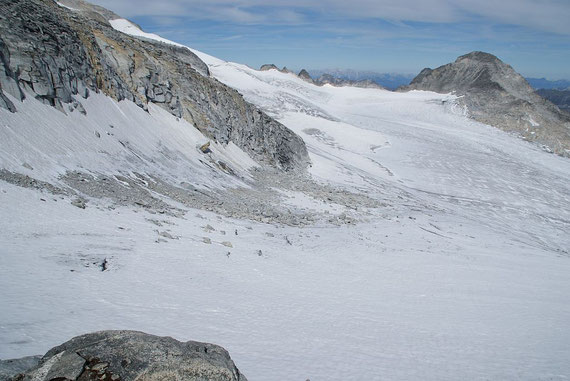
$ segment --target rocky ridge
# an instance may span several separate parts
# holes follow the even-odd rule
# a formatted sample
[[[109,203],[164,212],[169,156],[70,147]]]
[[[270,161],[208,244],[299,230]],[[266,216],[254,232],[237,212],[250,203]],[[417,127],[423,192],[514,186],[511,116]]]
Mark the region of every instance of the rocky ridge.
[[[412,81],[409,86],[402,87],[399,91],[423,90],[441,93],[449,93],[453,92],[459,96],[458,101],[461,105],[466,106],[469,116],[478,121],[520,135],[526,140],[540,144],[546,149],[560,155],[570,157],[570,117],[553,104],[536,94],[527,81],[510,66],[491,54],[480,52],[473,52],[459,57],[455,62],[433,69],[425,68]]]
[[[309,83],[319,86],[323,86],[327,84],[338,87],[351,87],[370,88],[383,89],[385,88],[370,79],[362,80],[354,80],[344,79],[328,74],[324,74],[317,78],[313,78],[306,69],[303,69],[296,75],[300,78]],[[285,67],[280,70],[275,64],[265,64],[260,67],[259,71],[276,70],[283,72],[295,74]]]
[[[169,337],[160,337],[134,331],[102,331],[76,337],[50,350],[37,363],[37,358],[29,358],[24,362],[16,360],[3,361],[0,367],[14,363],[19,366],[32,365],[30,369],[6,368],[8,375],[10,370],[15,371],[11,376],[5,376],[5,380],[23,381],[94,380],[132,381],[137,380],[174,380],[247,381],[246,377],[237,368],[226,350],[216,345],[191,341],[183,343]]]
[[[371,71],[349,69],[330,68],[326,69],[311,69],[310,72],[317,78],[325,74],[329,74],[337,78],[355,81],[369,80],[389,90],[394,90],[401,86],[408,85],[415,75],[402,74],[396,73],[383,73]]]
[[[101,92],[117,100],[130,100],[144,109],[151,101],[178,117],[186,119],[207,136],[221,143],[233,142],[259,162],[287,170],[303,168],[308,164],[308,155],[302,139],[254,106],[246,102],[238,92],[209,77],[208,68],[197,56],[188,49],[158,42],[131,37],[114,30],[107,20],[117,15],[79,0],[72,0],[73,9],[63,7],[50,0],[5,0],[0,16],[0,106],[16,113],[17,105],[6,94],[18,100],[23,100],[30,95],[65,112],[76,110],[84,112],[81,100],[90,96],[90,92]]]
[[[363,88],[370,88],[383,89],[385,88],[373,81],[368,79],[364,80],[351,80],[339,78],[334,76],[330,74],[324,74],[313,81],[318,85],[322,86],[326,84],[339,87],[349,86]]]

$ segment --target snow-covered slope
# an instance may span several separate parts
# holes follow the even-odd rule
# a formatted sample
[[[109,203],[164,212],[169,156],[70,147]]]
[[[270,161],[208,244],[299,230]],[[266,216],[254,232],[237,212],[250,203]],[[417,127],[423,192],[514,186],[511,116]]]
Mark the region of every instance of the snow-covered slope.
[[[86,210],[71,205],[75,195],[58,194],[0,181],[0,358],[40,353],[74,335],[100,329],[133,329],[180,338],[213,342],[224,346],[249,380],[405,380],[567,379],[570,372],[570,293],[570,234],[570,162],[535,148],[499,130],[468,120],[452,96],[426,92],[395,93],[374,89],[315,87],[290,74],[273,71],[262,72],[195,52],[208,65],[213,77],[239,90],[248,99],[304,138],[311,157],[310,179],[267,176],[236,147],[212,145],[213,155],[203,155],[196,147],[208,141],[190,125],[153,106],[148,114],[128,101],[117,102],[99,94],[84,101],[87,117],[75,111],[67,115],[29,98],[12,114],[0,108],[0,167],[67,189],[70,183],[67,173],[80,171],[98,178],[118,176],[126,190],[137,186],[139,180],[157,179],[172,186],[166,190],[146,184],[153,197],[173,207],[162,214],[159,209],[80,192],[87,201]],[[263,223],[221,212],[239,203],[273,205],[273,213],[319,216],[298,226],[284,224],[273,214],[259,219]],[[176,193],[187,184],[205,194],[218,194],[214,213]],[[227,174],[214,164],[227,161],[238,175]]]
[[[219,171],[214,171],[204,163],[223,159],[231,168],[248,177],[246,171],[257,165],[250,157],[233,144],[223,145],[213,142],[209,149],[214,152],[211,158],[201,153],[198,148],[210,140],[183,119],[177,118],[151,103],[148,114],[131,102],[117,102],[101,94],[94,94],[83,102],[87,116],[76,110],[65,114],[47,105],[34,101],[32,97],[20,104],[19,113],[2,113],[3,128],[0,133],[2,137],[2,169],[22,173],[43,181],[50,181],[67,172],[84,170],[105,173],[120,173],[146,172],[173,178],[177,181],[184,179],[199,178],[204,180],[204,184],[197,184],[198,188],[205,185],[216,186],[223,184],[240,184],[236,177],[227,175],[221,182]]]

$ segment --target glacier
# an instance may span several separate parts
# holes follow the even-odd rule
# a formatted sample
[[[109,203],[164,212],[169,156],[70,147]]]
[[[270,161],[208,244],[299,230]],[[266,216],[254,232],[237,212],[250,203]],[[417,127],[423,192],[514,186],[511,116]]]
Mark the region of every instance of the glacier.
[[[491,127],[466,118],[468,111],[458,106],[453,95],[419,91],[396,93],[384,90],[310,85],[292,74],[271,70],[263,72],[194,51],[208,66],[212,75],[302,137],[312,159],[309,174],[316,183],[376,200],[378,205],[355,205],[320,197],[302,187],[275,187],[277,209],[295,208],[310,214],[343,216],[348,223],[332,224],[323,218],[300,227],[238,218],[166,200],[181,212],[163,214],[102,199],[90,199],[85,210],[72,205],[70,198],[0,181],[0,358],[8,358],[41,353],[72,336],[103,329],[133,329],[177,338],[214,342],[226,348],[248,380],[294,380],[397,379],[420,380],[491,379],[566,380],[570,374],[570,255],[570,162]],[[189,124],[150,104],[148,113],[129,101],[118,102],[96,93],[82,102],[88,116],[75,112],[65,114],[30,97],[18,106],[18,114],[0,108],[0,167],[54,184],[64,172],[81,170],[102,173],[161,173],[174,182],[189,181],[202,191],[248,188],[258,165],[236,146],[212,144],[213,153],[236,169],[236,177],[206,167],[197,147],[209,140]],[[158,38],[125,21],[113,20],[114,28],[145,38]],[[134,149],[126,153],[124,142]]]

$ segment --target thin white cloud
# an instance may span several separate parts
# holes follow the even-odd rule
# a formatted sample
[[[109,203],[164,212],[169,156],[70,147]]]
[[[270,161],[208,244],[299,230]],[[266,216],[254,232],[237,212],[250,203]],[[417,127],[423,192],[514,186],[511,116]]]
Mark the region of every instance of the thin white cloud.
[[[465,11],[482,17],[487,19],[506,24],[523,26],[545,31],[561,34],[570,35],[570,2],[567,0],[505,0],[496,1],[488,0],[482,2],[478,2],[469,0],[458,0],[457,3],[459,7]]]
[[[232,41],[243,38],[243,35],[231,35],[231,36],[220,38],[219,37],[218,41]]]
[[[159,2],[148,0],[91,0],[95,3],[108,8],[125,17],[148,16],[171,16],[184,17],[196,20],[211,20],[241,24],[295,24],[308,22],[304,14],[314,15],[315,21],[340,19],[382,19],[397,22],[457,23],[471,21],[486,23],[515,25],[570,36],[570,2],[566,0],[388,0],[276,0],[269,2],[265,0],[163,0]]]

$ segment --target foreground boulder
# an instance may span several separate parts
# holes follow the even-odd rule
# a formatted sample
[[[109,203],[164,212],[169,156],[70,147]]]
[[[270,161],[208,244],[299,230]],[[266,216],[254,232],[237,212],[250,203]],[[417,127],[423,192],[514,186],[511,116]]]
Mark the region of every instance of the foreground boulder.
[[[25,358],[6,360],[0,360],[0,381],[8,381],[13,379],[14,375],[18,374],[23,373],[37,365],[41,359],[41,356],[30,356]]]
[[[56,380],[120,380],[124,381],[137,380],[141,381],[166,380],[234,381],[247,381],[234,364],[226,350],[216,345],[191,341],[183,343],[169,337],[160,337],[134,331],[102,331],[76,337],[65,343],[48,351],[37,366],[20,375],[15,376],[13,380],[47,381]]]

